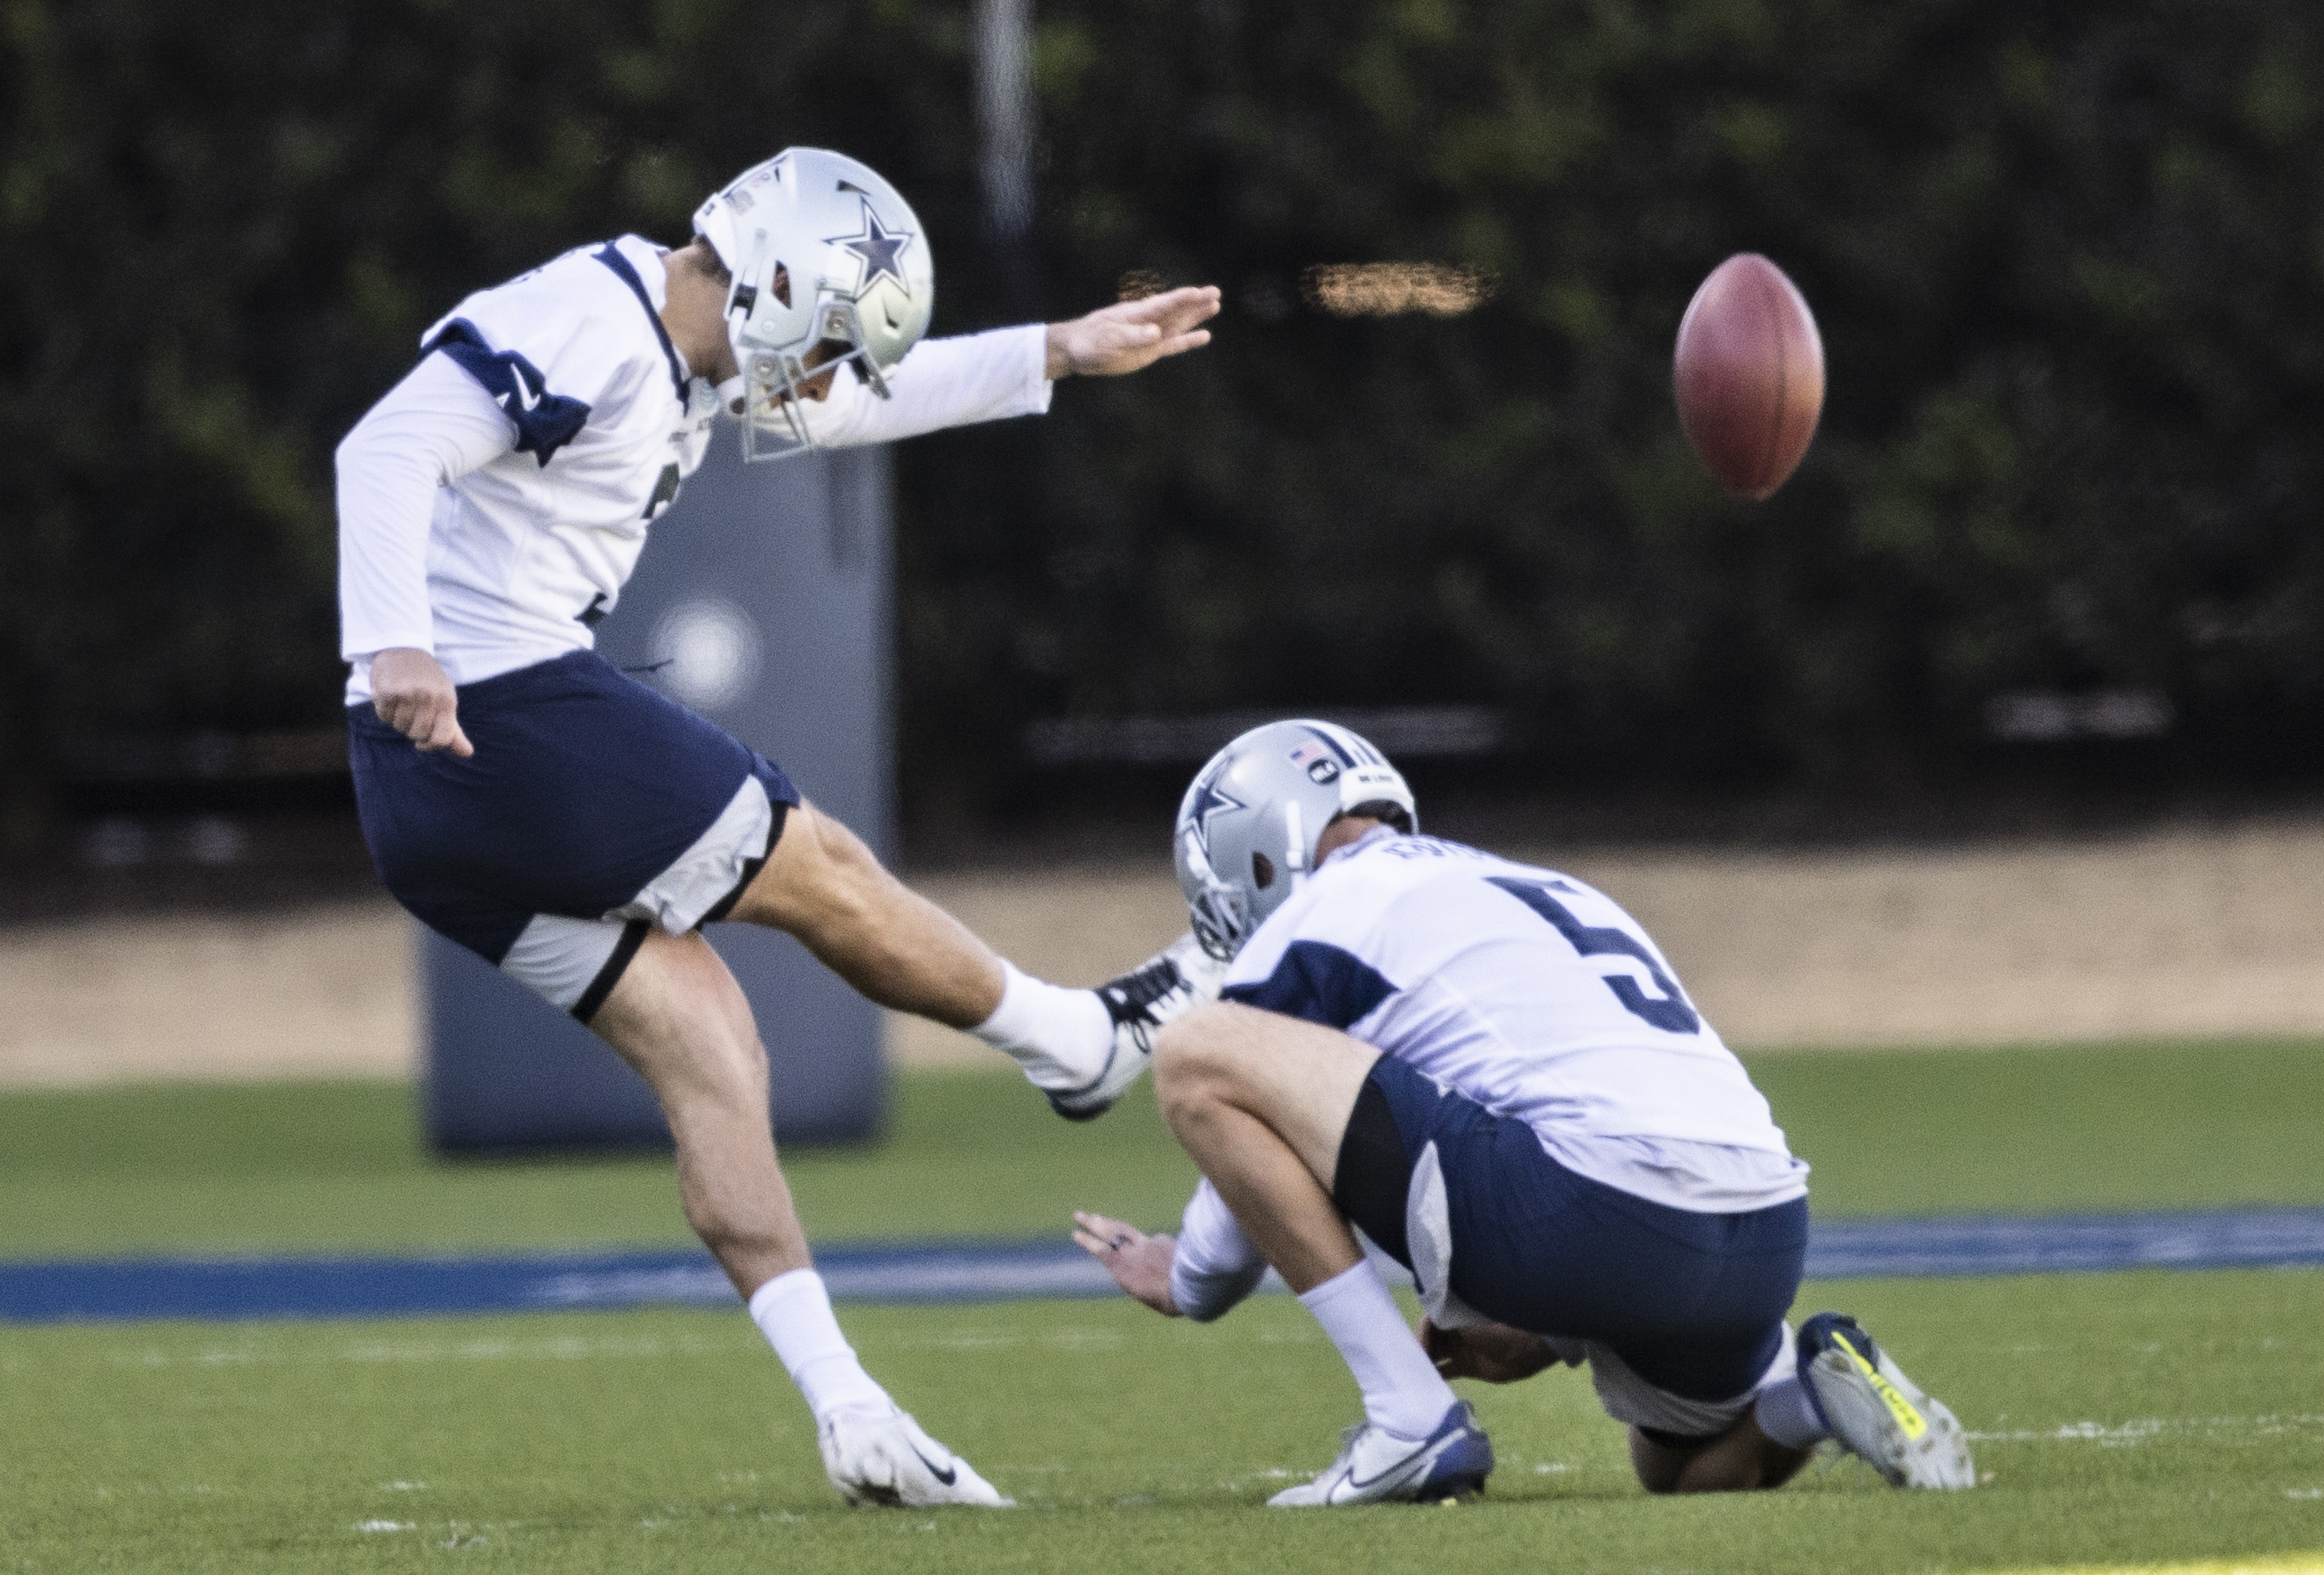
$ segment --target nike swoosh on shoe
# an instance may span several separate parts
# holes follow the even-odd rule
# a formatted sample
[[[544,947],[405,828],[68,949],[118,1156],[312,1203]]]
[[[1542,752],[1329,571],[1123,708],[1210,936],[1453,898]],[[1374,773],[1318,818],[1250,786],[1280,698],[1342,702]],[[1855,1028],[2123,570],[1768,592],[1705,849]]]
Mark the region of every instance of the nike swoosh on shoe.
[[[1401,1460],[1369,1480],[1359,1480],[1351,1471],[1343,1484],[1351,1493],[1361,1493],[1372,1490],[1381,1484],[1402,1479],[1411,1479],[1425,1476],[1439,1457],[1458,1439],[1457,1435],[1437,1442],[1434,1447]]]

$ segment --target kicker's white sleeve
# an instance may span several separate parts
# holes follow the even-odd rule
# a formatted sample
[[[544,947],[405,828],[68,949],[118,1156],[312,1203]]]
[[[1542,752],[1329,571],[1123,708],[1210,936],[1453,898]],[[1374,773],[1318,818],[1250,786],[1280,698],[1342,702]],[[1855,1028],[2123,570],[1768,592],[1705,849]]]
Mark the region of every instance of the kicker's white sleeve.
[[[1047,329],[1040,324],[962,336],[921,341],[887,378],[890,397],[882,400],[850,373],[839,373],[825,402],[806,406],[807,421],[818,444],[838,447],[882,443],[953,427],[1047,411],[1054,385],[1047,379]]]
[[[1170,1274],[1170,1293],[1181,1313],[1196,1322],[1206,1322],[1220,1317],[1255,1291],[1268,1266],[1208,1179],[1203,1179],[1185,1211]]]
[[[444,355],[429,354],[364,417],[339,445],[336,454],[342,657],[352,660],[392,647],[434,651],[435,633],[428,585],[428,545],[439,488],[512,449],[516,434],[511,419],[478,383]]]

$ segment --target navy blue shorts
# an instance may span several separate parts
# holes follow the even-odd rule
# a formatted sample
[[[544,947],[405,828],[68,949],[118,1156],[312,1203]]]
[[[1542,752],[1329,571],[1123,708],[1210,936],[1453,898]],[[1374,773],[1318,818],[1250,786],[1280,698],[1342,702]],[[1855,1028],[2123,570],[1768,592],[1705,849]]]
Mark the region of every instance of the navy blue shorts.
[[[415,916],[587,1020],[651,926],[677,934],[722,916],[767,855],[799,795],[779,769],[708,722],[619,671],[590,650],[575,653],[458,687],[458,721],[476,751],[469,760],[441,751],[422,753],[365,704],[348,708],[351,764],[364,835],[383,883]]]
[[[1540,1334],[1605,1346],[1650,1385],[1687,1401],[1722,1402],[1751,1392],[1784,1349],[1784,1320],[1801,1281],[1809,1230],[1805,1199],[1740,1214],[1700,1213],[1657,1204],[1576,1174],[1557,1164],[1526,1122],[1493,1116],[1466,1096],[1444,1091],[1404,1062],[1384,1055],[1371,1068],[1343,1138],[1333,1192],[1341,1211],[1399,1262],[1413,1267],[1406,1212],[1412,1173],[1425,1146],[1435,1143],[1450,1217],[1452,1292],[1485,1317]]]

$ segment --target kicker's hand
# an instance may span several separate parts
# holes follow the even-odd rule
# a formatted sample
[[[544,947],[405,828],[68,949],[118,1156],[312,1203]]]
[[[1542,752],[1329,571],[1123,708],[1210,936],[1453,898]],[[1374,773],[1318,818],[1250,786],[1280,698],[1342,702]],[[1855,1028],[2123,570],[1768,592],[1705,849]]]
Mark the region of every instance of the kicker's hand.
[[[1423,1348],[1445,1378],[1468,1377],[1498,1384],[1515,1382],[1535,1376],[1558,1359],[1546,1340],[1529,1332],[1496,1322],[1446,1330],[1424,1318],[1417,1331]]]
[[[1211,332],[1200,327],[1221,310],[1221,292],[1216,286],[1184,287],[1153,296],[1106,306],[1072,321],[1047,326],[1046,376],[1053,382],[1066,375],[1118,375],[1138,371],[1158,360],[1208,344]]]
[[[374,710],[381,719],[411,740],[421,752],[447,749],[456,758],[473,757],[475,749],[458,724],[456,690],[431,654],[412,648],[392,648],[374,654],[369,675]]]
[[[1124,1292],[1157,1312],[1173,1318],[1181,1314],[1170,1292],[1170,1272],[1175,1257],[1176,1239],[1167,1233],[1148,1235],[1123,1222],[1099,1214],[1075,1211],[1074,1240],[1105,1266]]]

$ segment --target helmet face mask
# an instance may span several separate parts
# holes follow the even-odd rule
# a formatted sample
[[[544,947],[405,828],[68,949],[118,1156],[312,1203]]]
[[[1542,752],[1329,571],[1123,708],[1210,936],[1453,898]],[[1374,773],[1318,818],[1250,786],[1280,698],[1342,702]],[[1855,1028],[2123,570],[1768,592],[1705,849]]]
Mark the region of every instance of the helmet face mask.
[[[1348,729],[1319,721],[1296,720],[1269,723],[1242,734],[1216,754],[1195,777],[1181,803],[1174,835],[1174,859],[1194,933],[1207,953],[1222,960],[1231,959],[1265,919],[1302,886],[1314,867],[1315,845],[1333,819],[1363,806],[1386,805],[1402,810],[1407,830],[1417,830],[1416,806],[1407,784],[1375,747]]]
[[[886,382],[850,311],[842,304],[826,312],[820,333],[800,354],[787,351],[756,352],[742,365],[740,384],[727,401],[729,412],[740,421],[745,461],[788,457],[816,447],[804,407],[825,399],[843,367],[869,385],[880,398],[890,397]],[[836,345],[839,352],[817,357],[816,351]]]
[[[694,226],[731,272],[725,316],[740,377],[717,391],[740,423],[745,460],[776,459],[815,449],[814,419],[807,409],[843,364],[878,397],[889,397],[887,377],[924,334],[933,310],[934,276],[929,250],[917,216],[892,187],[862,162],[825,150],[793,148],[741,175],[696,210]]]
[[[1206,953],[1222,961],[1231,960],[1255,926],[1247,896],[1240,884],[1221,880],[1208,863],[1205,850],[1182,832],[1178,844],[1177,861],[1181,870],[1181,883],[1187,895],[1191,927]]]

